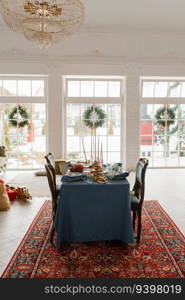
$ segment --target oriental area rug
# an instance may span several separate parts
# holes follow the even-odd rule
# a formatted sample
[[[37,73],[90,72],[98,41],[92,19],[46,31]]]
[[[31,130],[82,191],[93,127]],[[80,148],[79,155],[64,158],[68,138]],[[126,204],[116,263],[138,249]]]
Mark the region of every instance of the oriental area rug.
[[[119,245],[102,242],[76,243],[63,245],[60,250],[56,248],[50,243],[49,239],[52,226],[51,215],[51,201],[46,201],[41,208],[21,243],[3,274],[1,278],[185,278],[185,238],[157,201],[145,201],[143,210],[142,221],[143,224],[141,242],[139,244]]]

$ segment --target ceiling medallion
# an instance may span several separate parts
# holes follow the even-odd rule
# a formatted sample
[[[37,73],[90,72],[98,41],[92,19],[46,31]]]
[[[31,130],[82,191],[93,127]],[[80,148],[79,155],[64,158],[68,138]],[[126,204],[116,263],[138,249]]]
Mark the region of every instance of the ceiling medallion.
[[[28,1],[24,0],[0,0],[0,12],[5,22],[9,28],[13,31],[21,33],[29,40],[35,43],[41,48],[47,48],[59,42],[65,38],[73,34],[77,31],[84,20],[84,6],[80,0],[50,0],[44,1],[32,0]]]

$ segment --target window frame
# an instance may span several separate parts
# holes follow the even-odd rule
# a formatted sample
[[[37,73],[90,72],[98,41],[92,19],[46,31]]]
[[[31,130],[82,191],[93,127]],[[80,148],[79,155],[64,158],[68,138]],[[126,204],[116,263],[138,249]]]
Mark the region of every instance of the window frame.
[[[95,105],[104,104],[120,104],[120,110],[121,108],[120,115],[120,158],[123,163],[124,156],[124,152],[123,145],[125,145],[124,140],[125,142],[125,136],[124,115],[125,109],[124,105],[125,93],[126,89],[125,88],[126,81],[125,77],[121,77],[117,78],[112,77],[106,78],[106,76],[101,78],[95,77],[87,77],[87,78],[83,76],[81,77],[72,77],[68,78],[67,76],[64,76],[64,87],[63,108],[64,115],[63,126],[62,134],[63,136],[63,143],[66,147],[63,147],[63,155],[66,159],[67,155],[67,117],[66,119],[67,113],[67,104],[90,104],[94,103]],[[70,81],[119,81],[120,83],[120,97],[68,97],[68,82]]]
[[[16,80],[17,82],[17,88],[18,86],[18,80],[31,80],[31,93],[32,91],[32,81],[36,81],[36,80],[40,81],[44,80],[44,96],[21,96],[15,95],[17,96],[12,96],[0,95],[0,103],[6,104],[10,103],[11,104],[24,104],[28,103],[35,104],[45,104],[46,118],[45,120],[46,124],[46,131],[45,148],[47,152],[48,144],[48,94],[48,76],[44,75],[0,75],[0,80]],[[16,168],[8,168],[8,170],[34,170],[39,168],[22,168],[18,167]],[[18,153],[17,151],[17,159],[18,157],[19,151]],[[19,166],[19,165],[20,164],[16,165]]]
[[[155,77],[146,78],[144,77],[140,77],[140,110],[142,104],[155,105],[155,104],[162,105],[176,105],[185,104],[185,97],[143,97],[143,90],[144,82],[169,82],[167,83],[174,82],[181,82],[185,83],[185,78],[171,77],[165,77],[161,78]],[[175,166],[168,166],[167,163],[167,157],[165,157],[164,166],[155,166],[154,163],[154,152],[159,152],[152,149],[152,165],[149,166],[152,168],[184,168],[184,167],[180,165],[180,159],[179,152],[180,154],[180,149],[178,149],[178,155],[177,160],[178,158],[178,164]],[[143,136],[139,130],[139,141],[140,139],[139,148],[141,154],[141,148],[141,136]],[[140,125],[142,120],[140,114],[139,123],[139,127]],[[153,141],[155,136],[152,132],[152,143]],[[179,113],[177,116],[177,121],[181,120],[179,117]],[[152,123],[153,125],[154,120],[154,116],[153,115]],[[168,135],[165,132],[165,140]],[[178,143],[179,141],[179,134],[177,132],[178,139]],[[178,106],[178,110],[179,112],[179,108]]]

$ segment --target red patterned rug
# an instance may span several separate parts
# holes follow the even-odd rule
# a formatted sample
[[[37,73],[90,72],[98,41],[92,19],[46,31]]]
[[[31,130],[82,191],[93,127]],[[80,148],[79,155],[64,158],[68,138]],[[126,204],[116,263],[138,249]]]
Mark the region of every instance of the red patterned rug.
[[[139,245],[117,246],[100,242],[96,242],[66,245],[59,250],[52,246],[49,241],[49,237],[51,229],[51,201],[46,201],[41,208],[20,245],[8,265],[2,276],[4,278],[88,278],[164,278],[185,278],[185,241],[184,237],[170,218],[162,208],[157,201],[145,201],[144,205],[142,221],[143,225],[142,234],[142,239]]]

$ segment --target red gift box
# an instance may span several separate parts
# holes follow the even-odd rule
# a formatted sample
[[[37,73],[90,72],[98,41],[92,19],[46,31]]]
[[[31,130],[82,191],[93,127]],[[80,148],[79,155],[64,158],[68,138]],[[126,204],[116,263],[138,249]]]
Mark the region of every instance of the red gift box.
[[[17,195],[17,191],[16,190],[8,189],[7,188],[7,193],[10,201],[14,201],[16,199]]]

